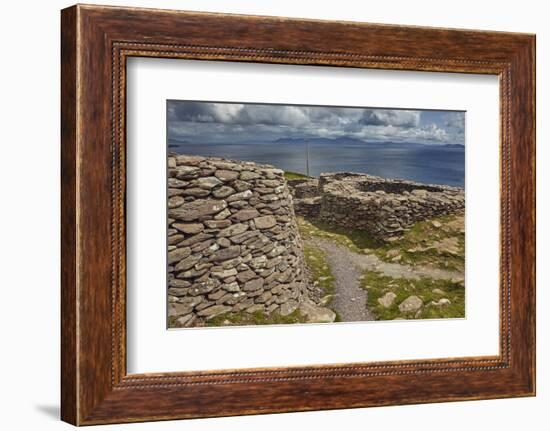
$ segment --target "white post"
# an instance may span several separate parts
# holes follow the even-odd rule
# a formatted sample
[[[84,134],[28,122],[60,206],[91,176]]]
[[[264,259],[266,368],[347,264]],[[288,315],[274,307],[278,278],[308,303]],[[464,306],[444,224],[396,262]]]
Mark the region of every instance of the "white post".
[[[310,151],[309,145],[309,141],[306,141],[306,173],[308,177],[310,176],[309,169],[309,149]]]

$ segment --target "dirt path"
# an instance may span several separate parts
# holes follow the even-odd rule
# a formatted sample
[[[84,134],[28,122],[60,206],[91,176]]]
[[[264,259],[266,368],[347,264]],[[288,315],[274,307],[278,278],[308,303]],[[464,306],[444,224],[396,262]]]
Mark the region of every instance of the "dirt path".
[[[373,316],[366,307],[367,297],[367,291],[361,288],[359,279],[362,274],[362,269],[358,265],[350,263],[349,254],[349,250],[336,244],[331,241],[319,238],[308,240],[311,244],[324,251],[332,273],[335,279],[335,295],[330,305],[338,314],[343,321],[361,321],[374,320]]]
[[[376,271],[392,278],[401,278],[418,279],[422,277],[429,277],[435,279],[463,279],[463,274],[459,272],[420,266],[414,267],[404,264],[384,262],[373,254],[360,254],[351,251],[346,247],[325,238],[315,237],[307,241],[325,252],[327,260],[335,277],[336,293],[331,305],[340,316],[343,321],[356,321],[373,320],[373,316],[366,306],[368,292],[360,287],[360,278],[364,270]]]

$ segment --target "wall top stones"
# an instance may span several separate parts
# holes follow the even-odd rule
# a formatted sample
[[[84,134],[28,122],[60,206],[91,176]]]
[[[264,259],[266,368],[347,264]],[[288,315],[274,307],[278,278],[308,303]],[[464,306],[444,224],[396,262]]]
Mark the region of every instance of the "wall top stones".
[[[371,197],[375,194],[382,197],[385,194],[427,196],[431,193],[437,193],[455,196],[464,195],[464,190],[461,188],[443,185],[425,184],[406,180],[385,178],[365,174],[347,173],[326,173],[320,175],[318,182],[320,188],[325,192],[346,194],[357,198],[366,197]]]

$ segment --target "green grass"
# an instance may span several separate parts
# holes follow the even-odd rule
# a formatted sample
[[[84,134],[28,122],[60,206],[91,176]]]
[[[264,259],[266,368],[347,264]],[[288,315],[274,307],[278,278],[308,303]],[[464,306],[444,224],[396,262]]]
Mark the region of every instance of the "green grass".
[[[261,311],[259,311],[252,313],[242,312],[228,313],[217,316],[205,322],[205,326],[211,327],[226,326],[266,325],[271,324],[282,324],[305,323],[307,319],[300,313],[299,308],[292,313],[286,316],[283,316],[277,313],[272,313],[268,315]]]
[[[344,246],[357,253],[371,253],[375,254],[384,261],[392,261],[396,256],[400,256],[398,262],[413,265],[422,264],[451,270],[464,271],[465,244],[463,226],[463,215],[449,215],[417,223],[400,238],[392,242],[386,242],[372,237],[368,232],[361,230],[348,229],[334,226],[318,221],[298,217],[298,224],[302,238],[307,239],[313,237],[328,238]],[[433,248],[434,243],[443,240],[456,238],[459,251],[455,254]],[[440,222],[442,227],[435,227],[434,222]]]
[[[309,270],[309,282],[314,285],[319,286],[322,290],[322,296],[331,295],[335,294],[335,279],[332,273],[324,252],[316,247],[306,244],[304,247],[304,253],[307,266]],[[328,301],[326,305],[331,302]]]
[[[302,217],[297,217],[299,230],[303,239],[310,239],[313,237],[327,238],[337,243],[347,247],[352,251],[359,253],[364,253],[366,248],[368,252],[372,252],[376,248],[383,247],[384,243],[375,239],[371,236],[366,231],[349,229],[333,226],[323,222],[315,220],[307,220]]]
[[[392,320],[396,318],[414,319],[445,318],[465,318],[465,290],[463,285],[449,280],[437,280],[429,278],[411,279],[388,277],[376,272],[366,271],[363,276],[361,283],[362,287],[368,291],[367,307],[374,313],[376,320]],[[397,306],[411,295],[415,295],[422,299],[424,305],[418,315],[414,312],[402,313]],[[396,293],[396,297],[391,307],[385,308],[377,301],[388,292]],[[443,297],[451,300],[450,304],[441,306],[430,304],[432,300],[436,302]],[[433,292],[438,288],[441,292]]]
[[[285,171],[284,174],[285,179],[289,180],[302,179],[307,179],[312,178],[308,176],[303,174],[289,171]]]
[[[389,246],[398,249],[402,257],[402,262],[412,264],[430,264],[441,268],[462,271],[464,270],[465,254],[465,236],[463,230],[463,225],[458,226],[460,221],[463,221],[463,216],[449,215],[430,220],[417,223],[399,240]],[[438,250],[432,246],[437,242],[447,239],[455,239],[458,246],[458,252],[454,253],[444,250]],[[435,227],[434,222],[440,222],[442,227]]]

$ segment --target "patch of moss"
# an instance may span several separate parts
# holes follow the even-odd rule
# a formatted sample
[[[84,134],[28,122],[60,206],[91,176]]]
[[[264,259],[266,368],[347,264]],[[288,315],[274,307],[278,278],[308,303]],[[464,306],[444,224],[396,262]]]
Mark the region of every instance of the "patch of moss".
[[[285,179],[289,180],[300,179],[307,179],[312,178],[308,176],[303,174],[290,171],[285,171],[284,174]]]
[[[275,324],[282,324],[305,323],[307,319],[300,312],[298,308],[294,312],[286,316],[275,313],[268,315],[261,311],[250,313],[244,311],[240,312],[232,312],[217,316],[205,322],[205,326],[211,327],[228,326],[266,325]]]
[[[313,237],[327,238],[350,249],[350,250],[358,253],[371,252],[375,249],[384,246],[383,242],[374,238],[367,231],[349,229],[333,226],[323,222],[315,220],[307,220],[302,217],[297,217],[298,225],[301,236],[305,239],[310,239]]]
[[[168,323],[168,328],[173,328],[177,327],[176,322],[176,321],[178,317],[176,316],[168,316],[168,320],[167,325]]]
[[[462,271],[464,270],[465,258],[465,242],[464,225],[458,225],[457,221],[463,220],[463,215],[451,215],[440,217],[426,221],[416,223],[411,229],[406,232],[402,238],[392,244],[390,248],[396,248],[400,251],[403,262],[411,264],[430,264],[441,268]],[[451,239],[457,243],[457,249],[454,253],[444,248],[439,250],[433,245],[447,239]]]
[[[447,280],[432,279],[426,277],[418,279],[392,278],[373,271],[366,271],[361,280],[361,286],[368,291],[367,307],[372,311],[377,320],[392,320],[396,318],[415,319],[446,318],[465,318],[465,290],[463,284]],[[422,300],[424,305],[419,311],[402,313],[399,309],[399,304],[412,295],[418,296]],[[379,303],[378,299],[383,297],[387,292],[393,292],[396,296],[392,304],[386,308]],[[436,305],[431,302],[437,302],[444,297],[451,302],[446,305]]]

